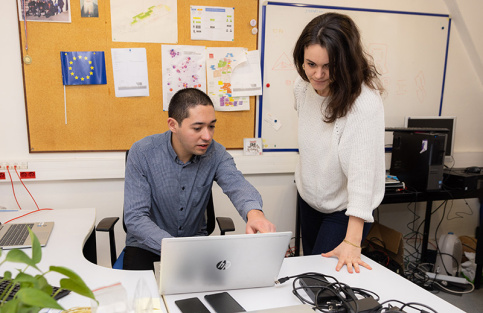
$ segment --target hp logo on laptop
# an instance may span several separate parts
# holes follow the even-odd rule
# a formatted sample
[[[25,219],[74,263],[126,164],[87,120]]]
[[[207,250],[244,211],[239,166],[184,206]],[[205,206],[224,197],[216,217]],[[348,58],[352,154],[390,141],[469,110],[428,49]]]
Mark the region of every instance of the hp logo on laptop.
[[[216,264],[216,268],[219,270],[224,270],[228,269],[231,265],[231,262],[226,260],[223,260],[221,261]]]

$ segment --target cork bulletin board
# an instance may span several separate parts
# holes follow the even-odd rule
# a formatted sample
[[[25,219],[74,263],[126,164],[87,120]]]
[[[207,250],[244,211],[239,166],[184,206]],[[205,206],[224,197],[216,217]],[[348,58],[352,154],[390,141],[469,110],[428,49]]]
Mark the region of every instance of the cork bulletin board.
[[[51,23],[27,21],[28,47],[28,55],[33,59],[31,64],[23,64],[24,87],[30,152],[120,151],[129,149],[134,142],[149,135],[166,131],[168,114],[163,109],[161,53],[161,43],[112,42],[111,28],[110,1],[106,0],[98,1],[99,18],[80,18],[80,0],[70,0],[71,23]],[[251,51],[257,49],[257,36],[251,33],[250,19],[258,20],[258,0],[235,1],[231,0],[209,0],[199,1],[177,0],[178,25],[172,25],[178,28],[178,44],[212,47],[243,47]],[[111,48],[146,48],[149,82],[149,97],[115,98],[111,52]],[[64,110],[64,86],[62,82],[60,51],[105,51],[107,85],[66,86],[66,110]],[[229,7],[235,7],[235,30],[233,42],[221,41],[192,41],[190,37],[190,5]],[[255,97],[251,96],[250,111],[216,112],[217,124],[214,139],[229,149],[238,149],[243,147],[243,138],[251,138],[255,136]],[[25,57],[25,30],[23,21],[19,21],[22,56]],[[65,121],[65,111],[67,116],[67,125]]]

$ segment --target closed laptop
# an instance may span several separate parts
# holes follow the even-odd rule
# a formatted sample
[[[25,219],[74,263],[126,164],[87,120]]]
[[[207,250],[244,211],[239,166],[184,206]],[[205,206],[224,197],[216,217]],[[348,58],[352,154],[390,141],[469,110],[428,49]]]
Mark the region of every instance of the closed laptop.
[[[174,294],[260,287],[273,286],[278,277],[280,269],[293,232],[277,232],[275,233],[190,237],[166,238],[162,240],[161,259],[159,273],[160,294]]]

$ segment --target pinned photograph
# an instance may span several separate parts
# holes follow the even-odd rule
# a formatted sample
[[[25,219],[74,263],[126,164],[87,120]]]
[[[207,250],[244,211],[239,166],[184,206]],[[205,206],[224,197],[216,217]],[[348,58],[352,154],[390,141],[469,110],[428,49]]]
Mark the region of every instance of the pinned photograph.
[[[262,143],[262,139],[260,138],[244,138],[244,155],[262,155],[263,151]]]
[[[80,0],[81,12],[81,17],[99,17],[98,8],[98,0]]]
[[[19,20],[22,21],[54,22],[60,22],[71,23],[71,16],[69,8],[70,6],[70,0],[18,0],[19,16]]]

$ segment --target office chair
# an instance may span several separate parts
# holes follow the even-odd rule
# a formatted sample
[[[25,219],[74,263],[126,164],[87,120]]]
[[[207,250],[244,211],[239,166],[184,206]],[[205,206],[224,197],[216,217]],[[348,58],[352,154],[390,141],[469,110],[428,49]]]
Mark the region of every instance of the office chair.
[[[119,217],[106,217],[99,222],[96,228],[96,231],[105,232],[109,232],[109,240],[111,264],[113,269],[123,269],[124,248],[119,257],[117,257],[115,240],[114,229],[115,224],[119,221]],[[214,207],[213,200],[213,196],[210,192],[210,197],[207,205],[205,213],[205,217],[207,222],[207,231],[209,236],[215,229],[215,219],[219,227],[221,235],[225,235],[226,232],[234,231],[235,227],[232,219],[228,217],[215,217]],[[127,231],[125,223],[123,218],[123,228],[125,232]],[[129,150],[126,151],[125,161],[127,161]]]

